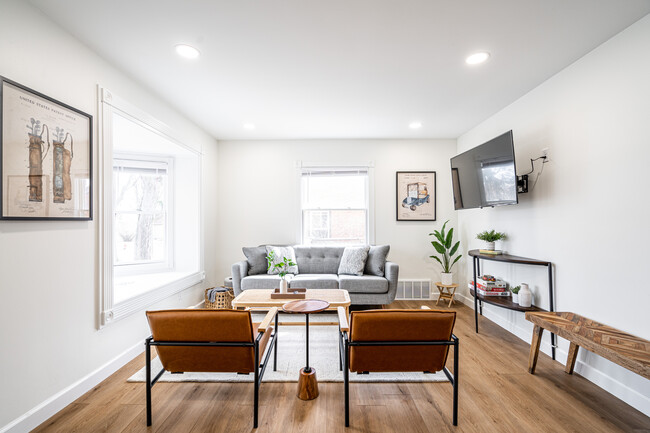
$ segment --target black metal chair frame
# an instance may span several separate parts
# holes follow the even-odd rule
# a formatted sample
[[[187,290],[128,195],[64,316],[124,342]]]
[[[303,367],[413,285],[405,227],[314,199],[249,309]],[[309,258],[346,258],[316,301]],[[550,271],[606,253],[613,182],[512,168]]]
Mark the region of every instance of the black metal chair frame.
[[[152,336],[148,337],[145,341],[146,353],[146,400],[147,426],[152,426],[152,414],[151,391],[154,386],[165,371],[164,367],[152,380],[151,378],[151,346],[179,346],[202,347],[254,347],[254,362],[256,367],[254,371],[254,428],[258,428],[259,394],[259,389],[272,349],[274,354],[274,361],[273,370],[277,372],[277,349],[278,315],[276,312],[275,319],[275,324],[272,335],[266,349],[266,355],[262,364],[260,362],[259,343],[264,334],[263,332],[259,332],[254,342],[201,342],[179,341],[155,341]]]
[[[453,425],[458,426],[458,391],[459,369],[459,339],[452,332],[451,340],[408,341],[349,341],[348,336],[348,332],[343,330],[339,327],[339,352],[340,356],[339,363],[339,367],[343,370],[344,378],[345,406],[345,426],[349,428],[349,372],[350,346],[415,346],[438,345],[454,346],[454,370],[453,374],[444,366],[443,371],[453,387]]]

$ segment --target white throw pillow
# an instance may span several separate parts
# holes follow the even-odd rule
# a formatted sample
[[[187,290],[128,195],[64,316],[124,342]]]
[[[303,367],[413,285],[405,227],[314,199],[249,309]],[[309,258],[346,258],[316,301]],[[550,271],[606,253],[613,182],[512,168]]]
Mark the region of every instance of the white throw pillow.
[[[362,276],[363,274],[370,247],[368,246],[364,246],[362,247],[345,247],[338,270],[338,274],[346,274]]]
[[[286,258],[292,261],[296,265],[287,267],[287,273],[292,274],[299,274],[296,258],[295,252],[293,247],[288,247],[266,246],[267,256],[272,252],[274,253],[274,259],[273,263],[268,263],[272,266],[268,267],[267,274],[276,275],[280,273],[279,269],[274,267],[273,265],[283,262],[283,258],[287,257]]]

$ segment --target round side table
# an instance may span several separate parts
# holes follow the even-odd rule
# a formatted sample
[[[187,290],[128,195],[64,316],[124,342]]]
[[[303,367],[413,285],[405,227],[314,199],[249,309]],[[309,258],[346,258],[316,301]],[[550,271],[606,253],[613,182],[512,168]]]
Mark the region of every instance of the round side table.
[[[326,310],[330,305],[328,301],[309,299],[304,300],[297,300],[286,303],[282,306],[283,312],[297,314],[305,314],[306,336],[306,366],[300,370],[300,375],[299,379],[297,397],[303,400],[312,400],[318,397],[319,393],[315,369],[309,366],[309,314],[316,313]]]

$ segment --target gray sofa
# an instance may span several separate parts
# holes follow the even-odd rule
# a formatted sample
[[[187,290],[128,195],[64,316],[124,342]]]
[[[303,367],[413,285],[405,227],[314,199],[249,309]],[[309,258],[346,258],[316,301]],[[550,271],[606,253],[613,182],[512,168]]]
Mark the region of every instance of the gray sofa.
[[[302,246],[294,246],[299,273],[292,277],[289,281],[289,288],[328,289],[343,289],[349,292],[352,304],[363,305],[381,305],[390,304],[395,299],[398,279],[399,267],[396,263],[388,262],[377,264],[377,257],[373,256],[372,248],[365,271],[363,276],[337,274],[344,247]],[[235,296],[248,289],[271,289],[279,287],[279,276],[260,273],[249,275],[250,264],[248,260],[244,260],[232,265],[232,282]]]

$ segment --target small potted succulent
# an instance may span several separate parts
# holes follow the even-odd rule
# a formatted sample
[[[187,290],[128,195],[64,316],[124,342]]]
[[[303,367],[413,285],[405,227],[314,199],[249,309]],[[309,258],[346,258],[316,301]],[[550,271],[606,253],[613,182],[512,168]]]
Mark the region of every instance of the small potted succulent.
[[[430,256],[441,264],[443,268],[443,272],[441,274],[441,283],[444,285],[453,285],[453,274],[451,273],[451,269],[456,262],[463,256],[460,254],[454,258],[454,256],[459,248],[459,240],[453,245],[453,228],[449,229],[449,232],[445,233],[446,224],[450,221],[446,221],[440,231],[435,230],[434,232],[429,234],[435,237],[437,241],[432,241],[431,243],[436,250],[440,257],[434,255]]]
[[[485,242],[486,244],[485,249],[491,251],[495,251],[495,242],[497,241],[506,239],[506,234],[501,232],[496,232],[495,230],[487,231],[487,230],[477,234],[476,238]]]
[[[288,268],[291,266],[296,266],[296,263],[286,257],[282,257],[276,264],[276,260],[274,251],[271,251],[266,257],[268,261],[268,265],[267,270],[273,269],[277,269],[279,271],[278,274],[281,278],[280,283],[280,293],[287,293],[288,289],[288,283],[286,279],[286,276],[288,272]]]
[[[521,290],[521,286],[519,285],[515,286],[510,289],[512,293],[512,302],[516,304],[520,303],[519,302],[519,291]]]

